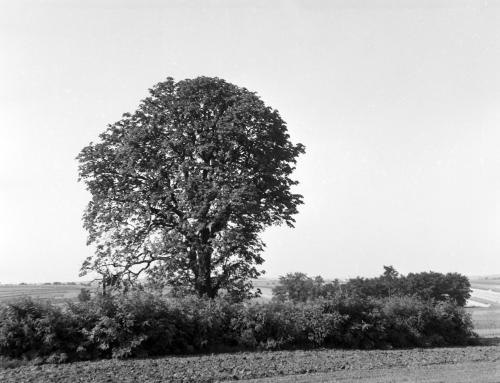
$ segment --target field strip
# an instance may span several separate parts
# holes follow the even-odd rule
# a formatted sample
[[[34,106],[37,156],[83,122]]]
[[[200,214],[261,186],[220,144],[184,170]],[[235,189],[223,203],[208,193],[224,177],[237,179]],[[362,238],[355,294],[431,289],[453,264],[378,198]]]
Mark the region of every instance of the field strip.
[[[435,383],[439,382],[462,383],[476,382],[481,383],[498,383],[500,380],[500,363],[496,362],[471,362],[467,363],[421,366],[408,368],[376,369],[345,371],[339,371],[327,373],[309,374],[246,380],[245,383],[283,383],[287,382],[296,383],[357,382],[375,383],[398,382],[431,382]]]
[[[468,299],[470,300],[467,300],[466,307],[477,307],[486,308],[491,307],[491,304],[483,303],[472,299]]]
[[[474,329],[474,333],[475,331],[479,336],[484,337],[490,337],[488,338],[495,337],[500,337],[500,328],[477,328],[479,329]]]
[[[30,285],[25,286],[13,285],[0,285],[0,302],[5,302],[14,301],[26,297],[30,297],[34,299],[51,300],[76,299],[76,298],[83,287],[82,285],[36,285],[38,286]]]
[[[472,292],[471,297],[473,300],[475,296],[476,297],[485,300],[497,303],[500,303],[500,293],[495,291],[472,288]]]
[[[496,292],[500,292],[500,286],[498,283],[494,284],[488,284],[476,283],[472,283],[472,288],[495,291]]]

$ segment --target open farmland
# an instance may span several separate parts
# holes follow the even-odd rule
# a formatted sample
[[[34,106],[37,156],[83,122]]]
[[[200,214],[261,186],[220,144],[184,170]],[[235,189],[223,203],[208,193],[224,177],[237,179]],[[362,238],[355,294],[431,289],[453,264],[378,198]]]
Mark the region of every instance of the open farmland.
[[[478,298],[482,301],[484,302],[485,301],[492,304],[496,305],[500,305],[500,292],[495,291],[491,290],[487,290],[475,288],[472,288],[472,292],[471,295],[472,299]]]
[[[500,337],[500,293],[492,290],[485,290],[482,288],[478,288],[478,284],[473,282],[472,284],[473,290],[471,299],[487,305],[489,307],[472,307],[467,309],[471,314],[475,330],[481,337]]]
[[[496,278],[476,278],[471,280],[472,292],[471,297],[471,301],[480,303],[482,305],[488,307],[471,307],[466,310],[471,313],[471,314],[475,330],[480,337],[500,337],[500,279]]]
[[[474,330],[479,336],[484,337],[500,337],[500,308],[472,308],[467,310],[471,313],[474,326]]]
[[[478,289],[492,291],[500,293],[500,278],[498,277],[485,277],[481,278],[475,278],[470,280],[471,284],[473,288]]]
[[[80,284],[28,284],[26,285],[0,285],[0,302],[6,302],[25,297],[30,297],[36,299],[49,300],[55,303],[59,303],[68,300],[75,301],[82,288],[88,287]]]

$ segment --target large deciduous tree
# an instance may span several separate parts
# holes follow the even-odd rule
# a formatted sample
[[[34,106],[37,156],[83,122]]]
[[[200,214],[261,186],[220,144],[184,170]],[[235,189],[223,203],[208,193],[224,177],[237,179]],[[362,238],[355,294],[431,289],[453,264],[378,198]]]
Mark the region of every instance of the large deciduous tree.
[[[81,272],[98,271],[107,281],[132,283],[144,272],[153,280],[190,288],[202,296],[214,297],[221,288],[239,296],[248,295],[251,289],[250,279],[261,275],[256,266],[263,262],[261,255],[264,245],[258,236],[266,226],[284,223],[292,227],[297,208],[302,202],[302,196],[291,192],[291,187],[298,183],[290,178],[298,155],[304,152],[303,144],[291,144],[285,123],[277,111],[269,107],[254,93],[217,78],[200,77],[176,82],[171,78],[154,86],[135,112],[124,114],[121,120],[109,126],[98,141],[85,147],[78,156],[80,180],[84,181],[92,196],[84,215],[84,226],[89,232],[88,243],[96,246],[95,254],[84,262]]]

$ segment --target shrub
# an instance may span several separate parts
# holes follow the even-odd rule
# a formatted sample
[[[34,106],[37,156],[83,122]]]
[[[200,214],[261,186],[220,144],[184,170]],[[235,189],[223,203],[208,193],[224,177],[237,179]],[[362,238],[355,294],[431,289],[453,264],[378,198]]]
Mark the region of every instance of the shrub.
[[[10,357],[26,357],[30,359],[39,356],[48,356],[54,354],[65,354],[81,342],[78,332],[77,323],[72,321],[59,307],[46,303],[26,298],[0,307],[0,355]]]
[[[86,302],[91,300],[91,294],[88,288],[82,288],[81,287],[80,292],[77,297],[79,302]]]
[[[338,280],[334,280],[333,282],[326,283],[320,275],[313,278],[309,277],[305,273],[297,272],[295,273],[289,273],[284,276],[280,276],[278,285],[273,288],[273,295],[276,300],[281,301],[290,300],[296,302],[305,302],[320,299],[331,298],[340,292],[340,285]]]
[[[0,307],[0,357],[35,359],[45,362],[60,363],[66,361],[105,358],[124,358],[235,350],[329,347],[356,348],[428,346],[463,344],[473,337],[471,319],[462,308],[452,302],[425,301],[416,297],[395,297],[379,299],[347,296],[302,303],[284,302],[252,303],[236,303],[224,298],[208,300],[195,297],[171,298],[143,291],[114,296],[97,295],[86,301],[66,304],[64,309],[50,304],[26,299]]]
[[[451,300],[460,306],[464,306],[470,297],[471,290],[471,286],[467,277],[457,273],[449,273],[445,274],[434,272],[411,273],[406,276],[400,274],[391,266],[384,266],[384,272],[381,276],[373,278],[355,278],[351,279],[343,285],[343,290],[349,294],[364,297],[385,298],[395,296],[416,296],[424,300],[446,301]]]

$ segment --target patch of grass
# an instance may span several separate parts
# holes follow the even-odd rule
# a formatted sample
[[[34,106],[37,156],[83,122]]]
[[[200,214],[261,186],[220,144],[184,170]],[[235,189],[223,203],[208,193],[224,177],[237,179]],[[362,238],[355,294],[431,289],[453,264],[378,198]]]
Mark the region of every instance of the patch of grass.
[[[474,327],[476,330],[481,329],[500,329],[500,308],[473,308],[466,310],[471,314]]]

